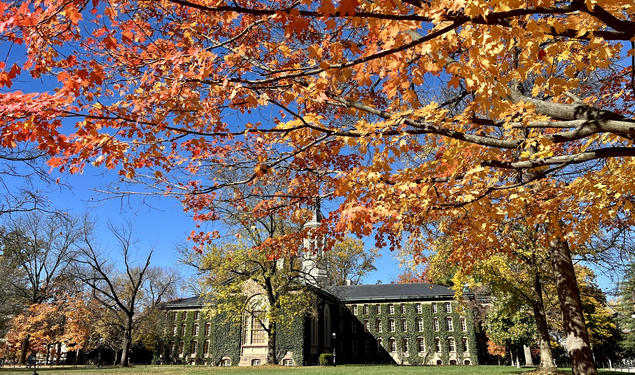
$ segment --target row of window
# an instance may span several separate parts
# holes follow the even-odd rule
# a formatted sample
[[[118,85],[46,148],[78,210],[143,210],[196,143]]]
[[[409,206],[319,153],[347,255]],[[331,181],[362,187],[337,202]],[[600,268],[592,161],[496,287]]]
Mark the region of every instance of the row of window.
[[[170,320],[175,322],[177,321],[178,313],[176,312],[171,312],[169,316],[169,318]],[[199,320],[200,316],[200,311],[191,311],[191,312],[193,315],[193,320]],[[184,311],[181,316],[181,320],[186,320],[186,319],[188,312],[186,311]]]
[[[449,302],[444,302],[444,309],[445,313],[452,313],[452,304]],[[395,314],[395,304],[387,304],[386,306],[388,314]],[[422,303],[415,303],[415,310],[417,314],[422,314]],[[382,305],[380,304],[374,304],[374,311],[376,314],[380,314]],[[432,302],[431,307],[432,313],[438,313],[438,307],[436,302]],[[401,314],[405,314],[406,310],[406,305],[402,303],[398,305],[401,313]],[[369,313],[369,305],[365,304],[362,307],[362,311],[365,315]],[[354,315],[358,315],[358,305],[351,305],[351,308]]]
[[[185,344],[182,340],[178,344],[178,352],[177,350],[176,343],[171,342],[169,348],[169,356],[180,355],[184,355]],[[189,346],[189,351],[190,355],[195,356],[198,354],[198,344],[197,340],[191,340]],[[210,343],[208,339],[203,342],[202,355],[209,355]]]
[[[392,353],[397,351],[397,340],[394,338],[389,338],[387,347],[383,347],[383,341],[381,338],[376,341],[376,348],[379,352],[382,348]],[[446,340],[446,347],[448,352],[456,352],[456,345],[454,337],[448,337]],[[425,338],[421,337],[416,338],[417,351],[421,353],[426,352]],[[401,341],[401,351],[405,353],[409,351],[409,339],[404,337]],[[464,336],[461,340],[461,348],[463,352],[468,352],[468,339]],[[434,348],[435,352],[441,352],[441,339],[437,337],[434,340]],[[352,340],[352,352],[359,352],[359,340]],[[371,352],[372,340],[365,340],[365,352]]]
[[[416,332],[424,332],[424,323],[422,318],[415,318]],[[454,331],[453,319],[450,317],[445,318],[445,327],[447,331]],[[396,321],[393,319],[388,319],[388,332],[396,332]],[[375,320],[374,328],[375,332],[383,332],[382,322],[379,318]],[[400,324],[401,332],[408,332],[408,323],[406,319],[401,319]],[[464,317],[460,317],[459,320],[461,331],[467,331],[467,325]],[[433,329],[437,333],[440,329],[439,319],[435,317],[433,320]],[[363,322],[364,331],[369,332],[370,330],[370,322],[366,318]],[[356,326],[358,325],[353,322],[352,331],[356,334]]]
[[[192,326],[192,331],[191,331],[193,336],[198,336],[199,334],[199,327],[198,323],[194,323]],[[206,323],[204,329],[204,336],[209,336],[210,334],[211,328],[211,324],[210,323]],[[184,336],[186,331],[186,324],[183,323],[178,330],[178,334],[181,336]],[[173,335],[176,336],[177,334],[177,325],[174,325],[172,331]]]

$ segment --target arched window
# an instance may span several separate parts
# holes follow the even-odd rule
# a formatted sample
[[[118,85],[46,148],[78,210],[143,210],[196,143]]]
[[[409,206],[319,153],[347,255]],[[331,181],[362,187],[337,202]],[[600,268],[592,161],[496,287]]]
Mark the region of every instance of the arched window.
[[[394,306],[393,304],[389,304],[388,307],[388,313],[390,314],[394,314],[395,310],[394,312]]]
[[[453,321],[451,317],[447,317],[446,320],[446,325],[447,331],[453,331]]]
[[[395,323],[394,319],[390,319],[389,322],[389,332],[395,332]]]
[[[401,328],[402,332],[407,332],[407,321],[406,319],[402,319],[401,322]]]
[[[463,332],[467,331],[467,327],[465,317],[460,317],[460,327]]]
[[[185,335],[186,327],[185,323],[183,323],[182,325],[181,323],[180,332],[180,336],[184,336]]]
[[[192,335],[194,336],[198,336],[199,332],[199,325],[196,323],[194,323],[192,329]]]
[[[456,351],[455,344],[455,339],[452,337],[448,337],[447,340],[448,351],[450,352],[454,352]]]
[[[209,355],[209,340],[205,340],[203,346],[203,355]]]
[[[268,306],[263,295],[255,295],[246,303],[246,312],[243,321],[243,344],[248,345],[266,345],[267,341],[267,337],[266,328],[268,325],[266,313]]]
[[[434,340],[435,346],[435,351],[437,352],[441,352],[441,347],[440,340],[437,336]]]
[[[389,339],[389,351],[392,352],[396,352],[396,342],[395,338],[390,337],[392,338]]]
[[[331,347],[331,318],[330,309],[328,305],[325,305],[324,310],[324,342],[326,347]]]
[[[423,332],[424,328],[423,324],[423,320],[422,318],[418,318],[416,319],[417,331],[419,332]]]
[[[468,339],[465,337],[464,336],[461,340],[462,344],[462,351],[464,352],[468,352]]]
[[[211,332],[211,325],[209,322],[205,324],[205,330],[204,332],[205,336],[209,336]]]
[[[381,320],[379,319],[377,319],[375,323],[376,332],[382,332],[382,327]]]
[[[192,356],[196,356],[197,352],[198,345],[196,340],[192,340],[190,343],[190,353]]]
[[[425,341],[423,337],[417,337],[417,350],[420,354],[421,353],[425,352]]]
[[[408,343],[408,339],[407,338],[403,338],[402,341],[402,352],[404,353],[408,353],[409,349]]]
[[[445,312],[447,313],[451,313],[452,311],[452,307],[450,302],[446,302],[445,305]]]
[[[438,332],[439,330],[439,323],[438,318],[435,317],[433,320],[433,328],[435,332]]]

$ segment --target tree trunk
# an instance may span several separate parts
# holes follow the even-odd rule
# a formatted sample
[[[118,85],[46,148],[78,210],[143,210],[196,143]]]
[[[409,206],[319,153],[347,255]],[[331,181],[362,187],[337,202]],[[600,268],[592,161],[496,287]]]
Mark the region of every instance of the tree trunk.
[[[18,364],[23,365],[26,363],[27,354],[28,352],[28,348],[30,336],[28,333],[24,338],[21,343],[20,355]]]
[[[273,322],[269,324],[268,336],[267,355],[267,364],[272,365],[276,365],[276,348],[275,344],[276,338],[276,324],[277,323]]]
[[[542,286],[539,273],[537,271],[534,276],[534,299],[532,305],[538,336],[538,340],[540,352],[540,368],[553,368],[553,356],[550,344],[550,337],[544,307],[544,302],[542,296]]]
[[[56,356],[56,365],[58,365],[60,364],[61,354],[61,343],[57,343]]]
[[[549,245],[556,282],[557,291],[561,309],[563,316],[563,322],[564,332],[566,336],[566,345],[571,361],[572,370],[575,375],[597,375],[597,370],[593,362],[593,358],[588,336],[588,332],[586,327],[578,288],[568,243],[562,237],[551,241]]]
[[[130,348],[132,339],[131,335],[132,327],[132,320],[130,316],[126,323],[126,324],[122,346],[122,350],[120,364],[121,367],[129,367],[128,358],[128,352]]]

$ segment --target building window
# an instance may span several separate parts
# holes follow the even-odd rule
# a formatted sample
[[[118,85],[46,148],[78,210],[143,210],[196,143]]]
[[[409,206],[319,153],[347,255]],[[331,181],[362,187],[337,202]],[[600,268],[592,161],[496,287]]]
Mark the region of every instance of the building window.
[[[394,338],[390,338],[389,341],[389,351],[392,352],[396,352],[396,340]]]
[[[377,341],[377,352],[381,352],[381,351],[383,347],[383,341],[380,337]]]
[[[418,304],[415,304],[416,313],[419,314],[423,313],[422,312],[422,305],[420,303],[416,303]]]
[[[179,345],[178,351],[179,355],[183,355],[184,353],[184,343],[185,342],[181,341],[180,340]]]
[[[464,360],[464,365],[471,365],[471,361],[469,359],[465,359],[467,360]]]
[[[453,331],[453,321],[451,317],[447,317],[446,320],[446,327],[448,331]]]
[[[208,355],[209,353],[209,340],[205,340],[204,342],[203,349],[203,353],[204,355]]]
[[[199,332],[199,325],[195,323],[194,325],[193,323],[192,331],[192,335],[194,336],[198,336]]]
[[[252,359],[251,362],[251,366],[260,366],[261,364],[261,360],[259,359]]]
[[[177,334],[177,327],[175,324],[173,327],[172,333],[173,331],[173,336],[176,336]]]
[[[447,313],[451,313],[452,311],[452,307],[450,302],[446,302],[445,305],[445,312]]]
[[[366,338],[364,341],[365,353],[370,353],[371,351],[372,341],[370,339]]]
[[[175,352],[176,350],[176,346],[174,342],[170,342],[169,351],[168,355],[172,356],[176,354]]]
[[[171,315],[171,320],[173,321],[177,321],[177,314],[176,312],[172,312]]]
[[[466,331],[467,331],[466,321],[464,317],[460,317],[460,326],[461,330],[465,332]]]
[[[406,319],[402,319],[401,322],[401,328],[402,332],[407,332],[407,321]]]
[[[439,323],[438,318],[435,317],[433,320],[433,328],[435,332],[438,332],[439,330]]]
[[[395,332],[395,321],[392,319],[390,319],[389,322],[389,332]]]
[[[313,318],[311,320],[311,344],[314,345],[318,345],[318,329],[319,331],[318,320]]]
[[[425,342],[423,337],[418,337],[417,340],[417,349],[419,353],[425,352]]]
[[[375,307],[375,312],[376,314],[380,314],[381,312],[381,306],[380,304],[376,304]]]
[[[368,305],[364,304],[363,307],[363,314],[368,314]]]
[[[463,337],[461,341],[462,341],[462,351],[464,352],[468,352],[468,339],[465,337]]]
[[[437,305],[436,303],[432,303],[432,306],[431,304],[432,311],[433,313],[437,313]]]
[[[184,336],[185,334],[186,329],[186,325],[183,323],[182,325],[181,323],[180,332],[179,331],[180,335],[180,336]]]
[[[196,340],[192,340],[190,343],[190,353],[192,356],[196,356],[197,352],[197,342]]]
[[[437,336],[434,340],[435,344],[435,351],[437,352],[441,352],[441,347],[440,340]]]
[[[401,314],[405,314],[406,312],[406,308],[405,304],[402,303],[400,306],[400,308]]]
[[[388,306],[388,310],[389,314],[394,314],[394,306],[393,304],[389,304]]]
[[[363,323],[364,331],[367,332],[369,331],[369,322],[368,320],[364,320]]]
[[[283,366],[291,367],[295,365],[294,364],[293,359],[284,359],[283,362]]]
[[[419,332],[423,332],[424,329],[423,324],[423,319],[421,318],[416,318],[417,331]]]
[[[220,363],[219,365],[223,367],[227,367],[231,366],[231,359],[229,358],[223,358]]]
[[[194,313],[194,317],[193,320],[198,320],[199,318],[199,311],[195,311]]]
[[[408,340],[407,338],[403,338],[402,341],[402,352],[404,353],[408,353],[409,349],[408,344]]]
[[[379,319],[377,319],[375,323],[376,332],[382,332],[382,327],[381,320]]]
[[[204,332],[205,336],[209,336],[210,334],[211,329],[211,325],[209,322],[205,324],[205,330]]]
[[[260,318],[264,316],[263,312],[254,312],[250,318],[250,344],[264,344],[266,339],[266,333],[264,328],[263,323]]]
[[[352,305],[352,309],[353,315],[358,315],[358,306],[356,305]]]
[[[454,338],[450,337],[447,338],[448,350],[450,352],[455,352],[455,342]]]

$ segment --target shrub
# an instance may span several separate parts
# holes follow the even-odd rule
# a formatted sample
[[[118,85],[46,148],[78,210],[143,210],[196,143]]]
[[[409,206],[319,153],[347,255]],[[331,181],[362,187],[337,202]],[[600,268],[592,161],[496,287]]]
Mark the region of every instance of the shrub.
[[[331,353],[321,353],[319,357],[319,365],[324,366],[329,365],[333,365],[333,354]]]

